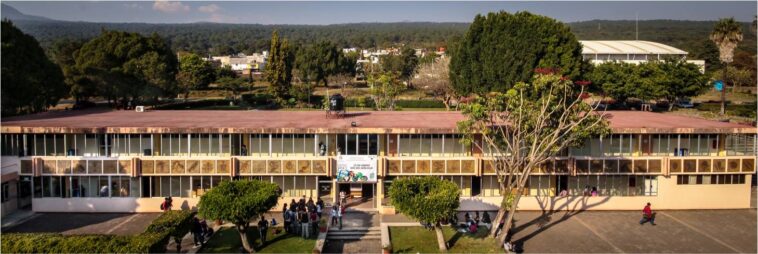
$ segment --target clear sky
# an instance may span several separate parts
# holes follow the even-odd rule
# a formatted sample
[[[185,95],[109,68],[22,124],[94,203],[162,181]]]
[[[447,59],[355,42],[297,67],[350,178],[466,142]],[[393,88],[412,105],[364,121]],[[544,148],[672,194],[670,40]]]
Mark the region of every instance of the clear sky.
[[[113,1],[40,1],[34,2],[2,1],[23,13],[60,20],[75,21],[109,22],[179,23],[202,22],[280,24],[326,24],[368,22],[392,22],[415,21],[444,22],[470,22],[476,14],[502,10],[514,12],[524,10],[552,17],[565,22],[599,19],[612,20],[635,20],[635,14],[639,14],[639,19],[713,20],[723,17],[734,17],[740,21],[752,21],[756,11],[756,1],[726,2],[695,2],[687,1],[669,2],[575,1],[537,2],[359,2],[234,2],[208,1],[149,1],[135,2]]]

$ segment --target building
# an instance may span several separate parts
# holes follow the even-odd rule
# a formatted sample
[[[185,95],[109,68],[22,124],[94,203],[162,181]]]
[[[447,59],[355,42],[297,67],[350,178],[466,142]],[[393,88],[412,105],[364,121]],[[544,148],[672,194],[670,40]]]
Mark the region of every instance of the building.
[[[461,189],[461,211],[496,210],[500,200],[495,173],[490,163],[492,151],[463,146],[455,124],[464,117],[457,112],[357,112],[340,119],[326,119],[323,112],[241,111],[74,111],[52,112],[3,119],[1,139],[4,183],[6,172],[17,172],[19,191],[32,194],[32,210],[43,212],[156,212],[165,196],[173,196],[177,209],[195,208],[201,195],[220,182],[236,179],[258,179],[277,183],[282,189],[282,203],[304,196],[323,198],[328,204],[334,202],[340,190],[366,202],[360,205],[386,213],[394,213],[385,192],[396,178],[413,176],[435,176],[455,182]],[[613,135],[589,139],[582,147],[569,149],[535,172],[519,205],[522,210],[537,210],[545,208],[607,210],[638,210],[648,201],[658,209],[725,209],[748,208],[750,204],[751,183],[756,167],[756,126],[713,121],[674,115],[634,111],[609,111],[607,115]],[[597,189],[599,196],[582,196],[586,187]],[[569,192],[569,197],[556,197],[564,189]]]
[[[209,60],[223,67],[229,66],[231,69],[239,74],[248,75],[252,72],[253,73],[259,73],[264,70],[268,57],[268,51],[264,51],[261,53],[255,53],[249,56],[241,53],[236,55],[224,56],[212,56]]]
[[[633,40],[613,40],[609,41],[591,40],[583,40],[579,42],[583,45],[582,54],[584,60],[590,60],[590,62],[597,65],[605,62],[616,61],[636,64],[647,61],[673,59],[685,60],[700,67],[702,74],[705,70],[705,60],[693,60],[687,59],[688,52],[663,44],[649,41]]]

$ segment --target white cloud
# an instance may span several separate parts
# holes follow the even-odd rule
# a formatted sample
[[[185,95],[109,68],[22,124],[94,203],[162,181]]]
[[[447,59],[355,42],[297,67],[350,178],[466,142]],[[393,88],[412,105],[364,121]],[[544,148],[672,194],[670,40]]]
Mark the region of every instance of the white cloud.
[[[140,5],[136,3],[132,3],[128,4],[127,5],[126,3],[122,5],[128,8],[135,9],[143,9],[143,6]]]
[[[153,9],[162,12],[170,13],[183,11],[185,12],[190,11],[190,7],[181,3],[182,2],[174,1],[156,0],[154,4],[153,5]]]
[[[198,11],[208,13],[215,13],[222,9],[221,8],[215,4],[211,4],[209,5],[199,6],[198,9]]]

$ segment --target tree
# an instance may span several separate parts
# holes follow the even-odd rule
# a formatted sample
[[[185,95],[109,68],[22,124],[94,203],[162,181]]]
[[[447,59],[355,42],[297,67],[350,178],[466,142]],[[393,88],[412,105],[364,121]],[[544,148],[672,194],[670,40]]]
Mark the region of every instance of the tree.
[[[97,89],[94,83],[83,74],[82,71],[77,68],[76,64],[75,57],[81,47],[85,41],[64,39],[58,40],[51,46],[50,52],[51,58],[61,69],[64,76],[64,81],[68,88],[68,95],[72,96],[77,103],[82,101],[97,94],[96,91]]]
[[[76,56],[76,64],[78,69],[99,87],[98,95],[102,96],[110,100],[133,98],[144,96],[168,96],[173,97],[176,93],[176,77],[178,61],[175,54],[164,40],[156,34],[146,37],[136,33],[130,33],[118,31],[103,31],[98,37],[94,38],[83,45]]]
[[[410,88],[410,80],[414,75],[419,62],[418,58],[415,54],[415,49],[408,47],[404,47],[399,55],[391,55],[383,56],[381,60],[382,70],[386,72],[391,72],[395,74],[400,79],[405,81],[409,83],[408,85]]]
[[[709,88],[708,76],[700,72],[700,68],[696,65],[682,60],[669,60],[671,61],[653,62],[646,64],[654,66],[655,72],[652,78],[656,91],[660,91],[654,97],[666,99],[669,103],[669,112],[673,107],[673,103],[679,98],[696,96],[701,94]]]
[[[202,59],[201,57],[196,54],[190,53],[180,55],[179,60],[179,73],[176,75],[181,89],[184,94],[184,100],[187,102],[190,91],[200,89],[206,88],[210,83],[216,79],[215,75],[215,71],[211,63]]]
[[[753,73],[749,70],[743,69],[739,69],[733,66],[729,66],[727,71],[729,80],[726,80],[727,83],[731,83],[733,86],[733,93],[737,87],[748,85],[755,84],[752,77]],[[723,73],[714,73],[713,78],[715,79],[719,79],[722,77]]]
[[[222,77],[216,81],[220,87],[230,92],[233,96],[233,100],[237,100],[239,96],[243,89],[249,87],[249,83],[247,82],[245,78]]]
[[[231,222],[235,225],[240,237],[244,248],[249,252],[254,252],[247,238],[247,232],[249,227],[249,223],[272,208],[276,205],[281,192],[278,186],[273,183],[256,180],[238,180],[236,181],[223,181],[202,196],[198,205],[199,215],[205,218],[222,220]]]
[[[298,52],[296,59],[297,67],[300,71],[301,77],[305,82],[315,81],[316,85],[322,83],[327,87],[327,78],[341,71],[340,66],[342,57],[340,52],[334,44],[324,41],[323,41],[310,46],[301,48]]]
[[[620,102],[626,102],[627,99],[636,95],[636,90],[634,74],[632,70],[634,64],[617,62],[608,62],[593,67],[591,72],[585,76],[592,82],[592,90],[598,91],[604,96],[608,96]]]
[[[454,183],[437,177],[428,176],[422,177],[400,178],[393,181],[389,188],[389,194],[393,206],[400,212],[410,217],[425,223],[433,224],[436,232],[439,248],[442,251],[446,251],[447,247],[440,223],[453,217],[460,205],[460,191]]]
[[[583,102],[581,95],[586,87],[576,85],[567,78],[539,69],[531,84],[518,82],[505,93],[492,92],[485,97],[479,97],[464,105],[462,111],[467,119],[458,123],[458,130],[464,133],[463,143],[473,145],[482,150],[492,150],[491,162],[498,179],[500,194],[504,197],[494,222],[495,226],[505,217],[504,226],[498,239],[500,246],[506,238],[512,225],[513,217],[527,182],[533,170],[542,166],[568,147],[579,145],[591,136],[607,133],[607,124],[602,115],[597,113],[594,108]],[[493,227],[491,234],[495,235],[497,227]]]
[[[268,64],[266,68],[266,80],[269,82],[272,93],[278,100],[283,100],[287,97],[291,85],[293,61],[293,55],[289,47],[289,42],[285,39],[280,39],[277,31],[275,30],[272,35]]]
[[[426,64],[422,64],[418,71],[417,76],[413,79],[413,83],[415,84],[427,94],[433,97],[441,100],[445,104],[446,110],[450,110],[450,104],[455,95],[454,90],[450,84],[448,72],[449,58],[437,58]]]
[[[218,79],[225,77],[229,77],[233,78],[237,76],[235,72],[231,69],[231,66],[227,66],[218,66],[220,67],[216,68],[215,77]]]
[[[579,78],[582,61],[582,47],[568,26],[551,18],[532,14],[528,12],[518,12],[514,14],[506,12],[490,13],[485,16],[477,15],[463,38],[455,44],[450,65],[450,80],[457,93],[461,95],[467,95],[472,93],[485,94],[494,91],[503,92],[507,91],[518,82],[529,82],[533,76],[535,68],[556,68],[558,73],[571,79]]]
[[[368,82],[370,85],[370,93],[375,105],[379,111],[385,109],[391,110],[395,110],[395,99],[401,92],[405,90],[405,86],[399,81],[396,74],[384,72],[386,73],[378,73],[369,75]]]
[[[50,61],[34,37],[24,34],[11,22],[7,20],[2,20],[2,62],[1,66],[2,92],[2,116],[43,111],[48,107],[56,105],[60,98],[67,94],[67,89],[62,71],[57,65]]]
[[[726,18],[724,19],[720,19],[714,26],[713,30],[710,35],[710,39],[718,46],[719,50],[720,61],[724,64],[725,68],[723,68],[723,79],[724,81],[728,80],[727,75],[728,64],[732,62],[734,50],[743,38],[743,35],[741,29],[741,25],[734,20],[734,18]],[[726,87],[723,87],[721,95],[721,107],[720,114],[723,115],[725,114]]]

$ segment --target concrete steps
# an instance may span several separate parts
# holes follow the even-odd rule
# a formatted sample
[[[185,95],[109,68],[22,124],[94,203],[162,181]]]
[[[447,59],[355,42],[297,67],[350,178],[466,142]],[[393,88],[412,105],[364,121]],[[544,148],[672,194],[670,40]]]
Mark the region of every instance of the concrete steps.
[[[380,227],[356,227],[344,228],[344,226],[342,230],[332,227],[329,231],[327,235],[327,240],[365,240],[374,239],[376,240],[381,239],[381,232]]]

